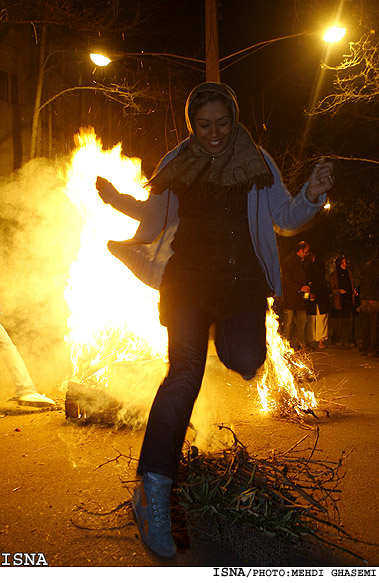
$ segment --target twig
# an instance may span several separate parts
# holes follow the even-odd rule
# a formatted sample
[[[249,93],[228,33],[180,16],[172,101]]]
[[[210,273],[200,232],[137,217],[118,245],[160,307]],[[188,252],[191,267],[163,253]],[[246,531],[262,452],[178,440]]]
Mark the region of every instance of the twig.
[[[118,455],[115,458],[109,459],[106,461],[98,465],[95,469],[95,471],[108,464],[114,462],[118,463],[118,460],[121,458],[128,458],[129,460],[129,466],[133,461],[137,461],[137,459],[132,457],[132,456],[121,453],[116,448],[116,451],[118,451]]]
[[[280,455],[286,456],[288,453],[292,451],[301,443],[306,439],[308,438],[308,435],[307,435],[302,438],[296,443],[287,450]]]
[[[108,516],[117,512],[123,508],[131,508],[131,501],[124,501],[124,502],[120,504],[111,510],[106,512],[93,512],[82,507],[78,507],[78,510],[80,510],[89,515],[96,516]]]
[[[91,527],[83,525],[78,524],[72,519],[70,519],[70,522],[77,528],[83,530],[91,531],[108,530],[112,531],[113,530],[118,530],[122,528],[124,528],[130,524],[129,522],[116,526],[112,527]]]

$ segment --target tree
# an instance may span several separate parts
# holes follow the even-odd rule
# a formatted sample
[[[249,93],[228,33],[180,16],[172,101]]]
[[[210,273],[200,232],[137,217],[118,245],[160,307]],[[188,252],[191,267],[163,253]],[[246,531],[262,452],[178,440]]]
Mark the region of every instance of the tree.
[[[104,98],[118,103],[122,105],[123,109],[135,114],[140,113],[145,110],[150,110],[158,102],[162,99],[159,88],[153,87],[149,84],[145,77],[141,77],[137,82],[131,84],[125,80],[123,83],[117,82],[113,82],[108,85],[100,83],[94,83],[90,85],[71,85],[67,86],[67,81],[63,79],[63,84],[57,91],[52,94],[46,94],[44,101],[42,98],[44,86],[49,69],[49,61],[58,54],[66,52],[65,49],[57,49],[50,52],[47,49],[47,25],[43,24],[41,30],[39,45],[39,63],[31,133],[30,158],[34,158],[38,153],[37,148],[40,129],[40,120],[41,112],[56,100],[68,94],[80,91],[90,91],[103,94]]]
[[[107,0],[107,2],[100,0],[25,0],[20,1],[5,0],[5,4],[0,10],[0,22],[15,24],[30,24],[34,27],[48,24],[66,27],[81,33],[92,33],[98,31],[105,33],[125,33],[136,28],[146,21],[147,13],[143,12],[141,2],[130,0],[123,2],[116,0]]]
[[[141,100],[150,100],[150,109],[157,96],[155,92],[145,86],[140,81],[138,85],[122,85],[115,83],[105,87],[102,83],[84,85],[80,83],[72,83],[72,73],[70,81],[62,74],[59,80],[56,74],[52,88],[46,86],[49,75],[52,71],[56,73],[60,65],[59,56],[71,52],[79,59],[81,50],[88,57],[91,36],[101,35],[113,38],[134,30],[143,24],[147,16],[142,13],[139,3],[131,1],[120,4],[118,0],[111,0],[106,3],[100,1],[80,2],[73,0],[26,0],[22,2],[10,2],[0,10],[0,22],[13,26],[29,24],[33,32],[38,58],[33,114],[31,127],[30,158],[37,156],[41,130],[41,112],[57,99],[67,94],[85,90],[104,94],[105,98],[116,101],[137,113],[141,107]]]
[[[334,88],[333,92],[322,99],[317,105],[312,115],[326,114],[335,115],[344,106],[350,104],[361,104],[366,105],[378,99],[379,95],[379,43],[375,39],[375,31],[371,31],[370,35],[365,35],[358,41],[349,43],[350,50],[349,54],[344,55],[342,62],[336,66],[331,66],[324,63],[322,66],[326,69],[335,71]]]

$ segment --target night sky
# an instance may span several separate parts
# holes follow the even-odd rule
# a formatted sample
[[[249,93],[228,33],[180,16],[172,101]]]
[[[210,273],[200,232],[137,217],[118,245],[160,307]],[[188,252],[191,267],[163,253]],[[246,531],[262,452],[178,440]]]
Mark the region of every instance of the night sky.
[[[260,42],[303,33],[299,36],[279,41],[248,54],[221,63],[221,81],[231,85],[238,95],[241,112],[241,120],[252,132],[255,139],[271,151],[283,152],[289,144],[302,139],[307,119],[303,110],[309,107],[321,70],[320,63],[326,59],[327,44],[321,40],[321,34],[332,20],[339,2],[324,0],[313,2],[298,2],[294,0],[267,0],[263,1],[241,0],[218,0],[219,53],[221,59]],[[205,31],[204,0],[183,0],[179,1],[148,2],[149,7],[145,24],[121,38],[111,40],[124,52],[167,52],[201,59],[205,59]],[[183,93],[182,102],[175,105],[179,116],[184,107],[185,97],[196,84],[205,81],[205,66],[202,71],[187,67],[177,68]],[[343,55],[348,49],[348,39],[333,46],[328,56],[328,64],[335,64],[341,61]],[[312,139],[319,134],[318,140],[322,142],[329,121],[318,117],[312,124]],[[349,27],[350,40],[357,33],[357,27],[350,26],[353,21],[352,2],[346,0],[343,16]],[[319,97],[326,96],[332,87],[333,73],[328,71],[323,76]]]
[[[349,205],[354,204],[357,196],[368,197],[366,208],[370,208],[377,189],[375,178],[375,167],[366,163],[350,163],[342,158],[377,158],[377,105],[373,102],[369,104],[343,107],[335,116],[318,116],[310,119],[304,113],[316,96],[316,102],[333,90],[334,71],[322,71],[320,64],[337,65],[349,51],[349,41],[355,41],[377,24],[378,11],[375,0],[358,1],[354,0],[267,0],[263,1],[241,0],[218,0],[219,51],[221,62],[221,81],[227,83],[236,91],[240,106],[240,120],[250,130],[255,140],[267,149],[284,172],[287,184],[294,177],[296,182],[289,187],[293,193],[305,179],[319,156],[336,155],[336,186],[330,194],[333,203],[349,199]],[[167,52],[201,59],[205,59],[205,19],[204,0],[161,1],[148,3],[149,9],[145,24],[119,40],[121,51],[136,51]],[[176,137],[183,138],[187,135],[183,115],[185,99],[191,89],[205,80],[205,67],[201,70],[174,66],[163,73],[164,83],[169,84],[178,97],[174,104],[175,122],[168,111],[163,123],[152,115],[146,120],[146,140],[142,142],[144,160],[157,162],[167,149],[175,146]],[[344,40],[334,45],[328,45],[322,41],[322,34],[333,21],[337,8],[341,8],[341,20],[348,30]],[[266,46],[224,68],[223,58],[255,44],[290,35],[298,35]],[[351,208],[343,209],[339,223],[333,214],[324,223],[329,242],[324,246],[330,248],[341,243],[330,238],[330,233],[338,232],[346,222],[346,212],[351,215]],[[301,160],[304,164],[300,171],[291,174],[291,163]],[[171,138],[171,142],[164,141],[160,132],[164,122],[166,131],[165,138]],[[315,239],[322,242],[325,236],[316,232]],[[157,61],[151,61],[151,71],[157,67]],[[371,233],[372,229],[367,221],[366,233]],[[306,137],[305,147],[300,146]],[[321,78],[317,93],[315,89]]]
[[[236,91],[240,101],[242,121],[252,129],[255,124],[260,131],[264,123],[266,130],[272,129],[281,135],[291,129],[291,124],[298,126],[301,121],[298,116],[307,105],[319,72],[325,46],[317,32],[323,30],[330,21],[331,8],[335,2],[320,2],[329,6],[328,12],[319,9],[312,12],[301,11],[294,0],[267,0],[255,3],[250,0],[222,0],[218,2],[219,26],[219,51],[222,58],[260,42],[298,33],[315,33],[280,41],[270,46],[262,48],[225,69],[221,62],[221,81],[230,84]],[[175,2],[163,0],[157,10],[152,10],[144,30],[125,40],[124,50],[163,51],[205,59],[205,35],[204,0],[198,0]],[[205,80],[205,74],[193,72],[193,76],[188,83],[194,85]],[[338,60],[348,45],[343,42],[334,53]]]

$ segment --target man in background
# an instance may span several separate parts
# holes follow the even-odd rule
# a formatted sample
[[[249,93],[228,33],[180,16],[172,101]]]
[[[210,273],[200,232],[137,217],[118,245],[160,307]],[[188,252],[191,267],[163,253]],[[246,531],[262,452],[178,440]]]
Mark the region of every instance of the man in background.
[[[305,261],[309,254],[310,247],[308,243],[304,241],[300,241],[292,252],[285,260],[282,265],[283,299],[283,334],[295,349],[305,346],[306,340],[307,312],[306,300],[308,302],[310,291],[310,286],[306,276]]]

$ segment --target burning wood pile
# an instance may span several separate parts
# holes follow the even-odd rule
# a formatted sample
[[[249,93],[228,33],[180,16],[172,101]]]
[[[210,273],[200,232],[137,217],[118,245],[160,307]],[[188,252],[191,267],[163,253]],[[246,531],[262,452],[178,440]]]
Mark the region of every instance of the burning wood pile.
[[[267,356],[264,366],[263,378],[258,382],[257,387],[264,411],[270,411],[276,416],[302,419],[307,413],[315,416],[315,410],[318,405],[313,391],[305,389],[304,385],[313,382],[316,378],[311,361],[305,352],[296,354],[287,340],[279,334],[279,319],[273,308],[273,299],[269,297],[269,308],[266,315],[267,345]]]
[[[105,355],[103,346],[103,357],[84,366],[67,384],[66,399],[66,418],[84,423],[100,423],[112,425],[128,424],[126,418],[135,427],[143,426],[143,422],[136,422],[137,416],[141,417],[138,404],[139,398],[138,392],[128,394],[129,401],[125,405],[125,394],[127,388],[136,384],[136,380],[152,384],[144,390],[151,393],[151,399],[145,400],[147,410],[142,412],[143,421],[147,420],[148,406],[158,385],[159,375],[154,379],[146,376],[146,368],[151,367],[154,362],[159,367],[163,377],[166,364],[162,359],[155,359],[148,352],[148,346],[134,361],[122,360],[133,356],[124,348],[115,349]],[[268,352],[262,375],[256,384],[262,410],[281,418],[299,421],[303,423],[306,416],[311,415],[316,418],[317,403],[313,392],[304,388],[314,381],[316,377],[306,354],[296,354],[286,340],[282,338],[278,330],[279,324],[271,300],[266,316],[268,347]],[[118,381],[118,397],[113,389]]]

